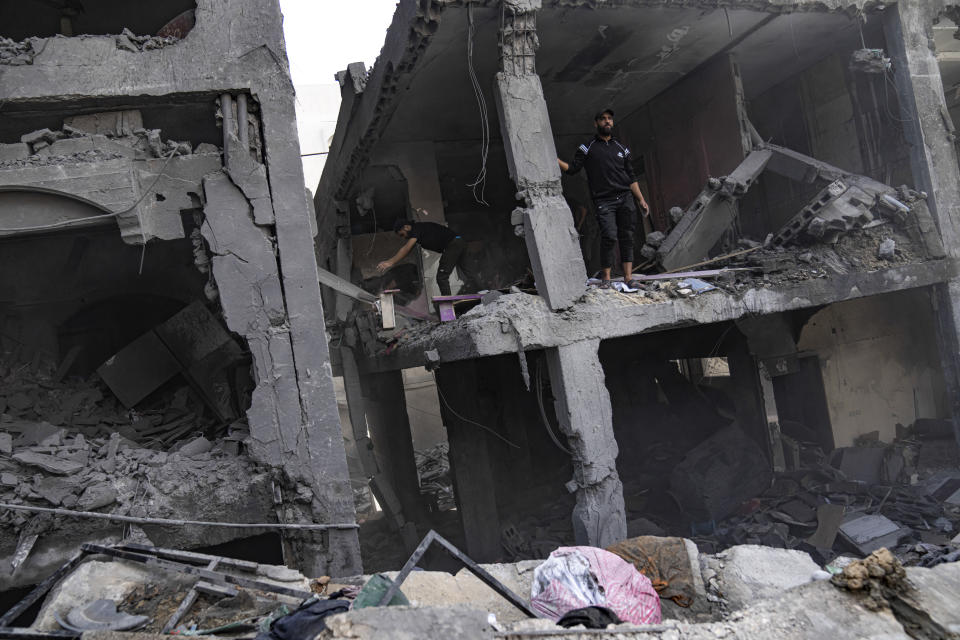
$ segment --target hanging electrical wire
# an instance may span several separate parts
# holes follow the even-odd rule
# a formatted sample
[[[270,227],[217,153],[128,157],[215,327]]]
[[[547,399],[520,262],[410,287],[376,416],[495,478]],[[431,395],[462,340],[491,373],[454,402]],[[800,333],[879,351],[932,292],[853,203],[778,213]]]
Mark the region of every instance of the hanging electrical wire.
[[[476,75],[473,58],[475,27],[473,13],[473,6],[471,2],[468,7],[467,53],[468,73],[478,106],[481,123],[481,167],[473,182],[466,185],[472,189],[474,201],[485,206],[489,206],[484,196],[487,173],[487,163],[490,145],[490,131],[488,110],[481,86]]]
[[[541,419],[545,428],[551,439],[559,449],[572,456],[574,454],[569,449],[562,444],[552,428],[546,415],[543,398],[542,361],[542,359],[537,362],[536,374],[535,375],[537,390],[537,398]]]

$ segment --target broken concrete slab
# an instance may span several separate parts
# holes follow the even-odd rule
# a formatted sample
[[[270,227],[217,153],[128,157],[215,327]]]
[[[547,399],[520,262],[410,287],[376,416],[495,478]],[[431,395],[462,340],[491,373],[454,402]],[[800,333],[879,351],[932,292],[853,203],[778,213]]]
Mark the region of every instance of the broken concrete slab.
[[[912,534],[911,530],[898,524],[882,515],[876,514],[850,513],[846,516],[839,529],[841,537],[849,544],[863,555],[867,555],[881,548],[895,548],[900,540]]]
[[[83,465],[74,461],[66,460],[50,455],[37,453],[30,451],[15,453],[12,458],[16,461],[26,465],[39,467],[51,473],[59,475],[69,475],[77,472],[83,469]]]
[[[776,597],[787,590],[812,581],[829,577],[811,558],[807,553],[798,550],[778,549],[756,545],[737,545],[713,556],[701,555],[700,560],[707,589],[722,597],[732,609],[741,609],[760,600]]]
[[[118,494],[116,489],[112,483],[104,482],[87,486],[76,505],[80,510],[91,511],[113,504],[117,500]]]
[[[22,143],[0,144],[0,162],[16,160],[27,158],[32,153],[29,147],[26,143],[20,142]]]
[[[91,559],[84,562],[54,587],[44,601],[40,611],[32,628],[39,630],[57,630],[61,628],[56,620],[55,615],[65,618],[68,612],[77,607],[86,605],[100,599],[110,599],[120,602],[138,587],[148,584],[162,585],[175,590],[185,590],[197,579],[190,576],[170,573],[137,564],[95,560]]]
[[[327,629],[318,635],[317,640],[421,640],[425,638],[456,638],[460,640],[493,640],[495,631],[488,623],[487,614],[481,611],[464,607],[415,607],[392,606],[388,607],[368,607],[332,616],[326,619]]]
[[[495,614],[500,621],[509,622],[524,619],[525,615],[466,569],[462,569],[454,575],[439,571],[415,571],[409,574],[402,586],[402,591],[414,606],[461,606],[476,610]],[[523,598],[529,598],[534,571],[542,562],[538,559],[509,564],[485,564],[481,566],[509,589]],[[386,572],[386,576],[394,580],[397,572]]]

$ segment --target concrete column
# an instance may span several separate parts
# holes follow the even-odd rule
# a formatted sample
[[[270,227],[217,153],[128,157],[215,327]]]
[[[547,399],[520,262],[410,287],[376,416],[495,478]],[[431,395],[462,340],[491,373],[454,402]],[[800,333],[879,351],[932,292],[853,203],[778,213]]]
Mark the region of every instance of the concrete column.
[[[379,469],[387,477],[400,502],[405,519],[414,522],[420,519],[421,511],[419,484],[410,425],[408,417],[401,369],[379,373],[363,374],[361,378],[367,422]]]
[[[934,3],[905,1],[886,8],[883,14],[885,36],[899,98],[903,130],[910,148],[911,167],[917,188],[928,193],[928,205],[940,231],[948,257],[960,257],[960,170],[950,117],[948,113],[933,38],[933,21],[936,17]]]
[[[545,350],[555,403],[556,415],[573,453],[574,477],[568,487],[577,494],[573,517],[573,527],[577,544],[604,547],[626,538],[626,519],[622,485],[616,467],[618,448],[613,431],[612,408],[603,370],[598,356],[599,340],[591,340]]]
[[[449,445],[449,458],[458,510],[461,516],[467,552],[475,561],[486,562],[496,560],[500,554],[500,527],[493,473],[493,464],[488,446],[488,435],[484,430],[488,414],[478,401],[478,387],[477,364],[473,361],[445,363],[436,371],[441,414],[447,430]]]
[[[270,78],[272,85],[259,94],[265,158],[269,169],[269,186],[275,220],[276,249],[287,312],[283,318],[272,318],[271,332],[285,332],[292,347],[293,368],[284,374],[295,379],[300,400],[289,413],[298,426],[296,438],[285,441],[309,466],[303,471],[314,493],[311,510],[316,518],[339,522],[354,522],[356,517],[331,370],[319,281],[298,142],[293,95],[288,76],[279,73]],[[300,563],[308,575],[354,575],[361,570],[358,533],[354,530],[330,531],[323,541],[324,554],[307,554]],[[249,284],[248,297],[257,293]]]
[[[928,193],[928,205],[940,232],[947,258],[960,259],[960,171],[952,124],[947,107],[932,32],[936,11],[935,3],[910,2],[905,0],[883,11],[885,35],[899,97],[903,130],[910,147],[911,166],[917,187]],[[953,404],[952,410],[955,433],[960,443],[960,313],[960,279],[934,286],[933,295],[944,378]]]
[[[501,70],[497,75],[497,106],[509,171],[525,204],[517,213],[522,213],[524,234],[539,293],[553,310],[570,307],[585,291],[586,272],[570,210],[563,198],[556,150],[542,87],[533,65],[536,48],[535,11],[523,10],[514,5],[539,6],[539,2],[508,2],[506,10],[507,19],[501,30]]]
[[[935,312],[937,335],[942,368],[947,395],[950,400],[954,432],[958,445],[960,445],[960,333],[958,329],[960,325],[960,279],[954,279],[949,282],[936,285],[931,289],[931,297]]]

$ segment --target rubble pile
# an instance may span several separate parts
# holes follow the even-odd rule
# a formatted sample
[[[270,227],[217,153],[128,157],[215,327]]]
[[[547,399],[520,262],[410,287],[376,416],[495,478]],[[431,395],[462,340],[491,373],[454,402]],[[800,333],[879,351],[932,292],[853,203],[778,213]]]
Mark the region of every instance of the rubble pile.
[[[415,452],[416,465],[420,482],[420,492],[427,504],[431,505],[433,511],[445,511],[456,508],[448,456],[449,452],[449,443],[442,442],[424,451]]]
[[[180,42],[181,38],[173,36],[138,36],[125,27],[121,33],[115,36],[116,45],[118,49],[137,53],[145,51],[160,49]]]
[[[31,64],[37,50],[34,45],[39,39],[33,38],[19,42],[0,36],[0,65],[6,65],[17,66]]]
[[[905,566],[931,566],[960,558],[960,499],[953,495],[960,487],[958,474],[934,474],[921,482],[911,459],[914,455],[907,444],[899,443],[889,446],[853,447],[837,450],[829,463],[825,461],[777,474],[771,487],[758,496],[743,503],[735,514],[715,524],[705,523],[697,526],[714,530],[694,538],[701,550],[708,551],[736,544],[758,544],[774,547],[806,550],[826,564],[841,554],[864,556],[881,547],[888,547]]]
[[[97,121],[95,116],[78,116],[67,120],[62,130],[41,129],[22,135],[20,143],[0,144],[0,169],[12,169],[30,166],[44,166],[96,162],[120,158],[130,158],[136,160],[148,160],[156,158],[166,158],[174,154],[181,156],[197,153],[221,153],[218,147],[204,142],[194,149],[190,142],[167,140],[162,140],[160,129],[144,129],[138,112],[119,112],[124,113],[137,113],[137,117],[119,118],[117,123],[105,123]]]

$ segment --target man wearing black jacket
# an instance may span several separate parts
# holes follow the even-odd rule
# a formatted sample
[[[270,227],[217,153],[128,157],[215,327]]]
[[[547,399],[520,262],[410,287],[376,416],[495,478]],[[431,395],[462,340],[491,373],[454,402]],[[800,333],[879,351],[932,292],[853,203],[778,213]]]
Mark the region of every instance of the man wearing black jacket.
[[[635,219],[637,213],[634,198],[638,202],[645,216],[649,215],[649,208],[640,190],[631,162],[631,151],[612,135],[614,113],[609,108],[595,115],[596,136],[578,148],[573,162],[569,164],[558,158],[558,164],[563,172],[572,175],[585,168],[592,198],[594,202],[601,238],[601,267],[603,274],[601,288],[609,288],[614,257],[614,248],[619,241],[625,284],[634,289],[639,284],[632,276]]]
[[[394,225],[394,232],[407,241],[390,259],[380,262],[377,266],[378,273],[385,273],[408,255],[415,245],[419,242],[423,248],[441,254],[436,275],[437,286],[442,296],[451,296],[449,279],[454,268],[459,268],[463,277],[466,242],[450,228],[433,222],[410,222],[399,218]]]

